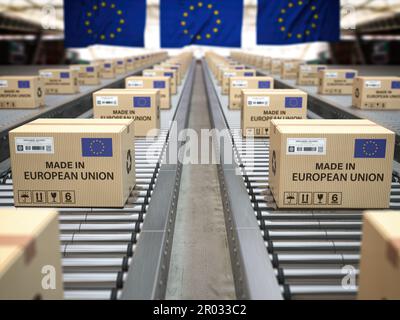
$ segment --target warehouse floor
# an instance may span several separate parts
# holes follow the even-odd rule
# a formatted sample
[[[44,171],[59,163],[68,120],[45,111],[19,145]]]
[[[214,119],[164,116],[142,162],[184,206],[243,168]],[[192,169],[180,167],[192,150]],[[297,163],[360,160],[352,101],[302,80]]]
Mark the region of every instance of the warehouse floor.
[[[167,299],[235,299],[235,293],[221,198],[220,196],[217,166],[212,164],[208,165],[184,165],[180,189],[175,229],[166,296]],[[197,64],[188,127],[196,131],[200,135],[200,129],[211,129],[210,118],[207,106],[207,98],[201,66]]]

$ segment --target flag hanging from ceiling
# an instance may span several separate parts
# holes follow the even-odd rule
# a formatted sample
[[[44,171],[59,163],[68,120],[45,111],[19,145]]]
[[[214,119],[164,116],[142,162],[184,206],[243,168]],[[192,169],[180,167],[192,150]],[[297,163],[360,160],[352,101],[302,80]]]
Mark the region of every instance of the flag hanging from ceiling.
[[[140,47],[144,47],[144,35],[146,11],[146,0],[64,0],[65,47],[85,47],[94,44],[101,44],[125,46]]]
[[[327,41],[331,42],[338,41],[340,37],[340,0],[258,0],[257,29],[257,44],[271,44],[276,45],[318,41]]]
[[[188,45],[203,45],[214,46],[237,47],[241,47],[241,34],[243,14],[243,0],[229,0],[225,1],[211,0],[160,0],[160,17],[161,47],[168,48],[173,48],[182,47]]]

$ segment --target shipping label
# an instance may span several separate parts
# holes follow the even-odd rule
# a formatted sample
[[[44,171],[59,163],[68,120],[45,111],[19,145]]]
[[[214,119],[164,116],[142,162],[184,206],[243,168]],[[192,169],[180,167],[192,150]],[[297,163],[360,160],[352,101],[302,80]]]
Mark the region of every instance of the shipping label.
[[[16,153],[42,154],[54,154],[54,144],[53,137],[15,137],[15,143]]]
[[[128,80],[127,83],[127,87],[130,88],[143,88],[144,85],[143,80]]]
[[[118,106],[118,97],[116,96],[96,96],[96,105],[99,106]]]
[[[287,145],[286,154],[289,155],[326,155],[326,138],[287,138]]]
[[[270,97],[264,96],[251,96],[247,97],[247,105],[250,107],[269,107],[270,105]]]

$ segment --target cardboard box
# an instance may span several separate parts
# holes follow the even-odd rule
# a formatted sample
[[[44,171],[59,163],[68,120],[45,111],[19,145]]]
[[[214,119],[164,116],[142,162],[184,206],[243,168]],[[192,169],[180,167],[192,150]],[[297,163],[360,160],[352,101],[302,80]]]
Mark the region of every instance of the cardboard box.
[[[73,70],[63,69],[44,69],[39,71],[39,75],[43,81],[45,90],[45,94],[51,95],[60,94],[74,94],[79,93],[78,78],[78,72]]]
[[[131,57],[127,57],[129,58],[125,58],[125,61],[126,71],[134,71],[135,69],[135,63],[133,58]]]
[[[158,135],[158,129],[160,129],[160,94],[158,89],[103,89],[93,94],[94,112],[94,118],[105,119],[133,119],[135,124],[135,136],[154,136]]]
[[[358,77],[354,79],[353,88],[353,93],[352,102],[353,106],[363,109],[387,110],[394,109],[400,110],[400,77]]]
[[[165,76],[170,78],[170,84],[171,94],[173,95],[177,94],[177,90],[178,86],[177,83],[176,70],[168,69],[147,69],[143,71],[143,76],[146,77],[154,77]]]
[[[269,186],[278,208],[320,208],[329,209],[336,208],[340,209],[353,208],[388,208],[392,176],[392,164],[394,152],[394,133],[370,121],[360,120],[303,120],[299,121],[281,120],[271,121],[270,147]]]
[[[291,79],[297,79],[298,75],[298,71],[299,67],[303,62],[301,61],[294,60],[292,61],[283,61],[281,65],[281,78],[286,80]]]
[[[123,58],[119,59],[116,59],[115,62],[115,73],[118,75],[125,74],[126,72],[126,60]]]
[[[217,77],[218,85],[222,86],[223,85],[223,81],[224,73],[229,70],[244,70],[245,68],[245,66],[244,65],[240,65],[236,63],[222,63],[224,64],[220,64],[217,70]]]
[[[327,69],[328,68],[324,65],[300,65],[299,67],[299,71],[297,81],[297,85],[306,86],[318,86],[319,82],[319,80],[318,75],[319,71]]]
[[[244,137],[252,136],[257,137],[268,137],[270,132],[270,121],[273,119],[305,119],[307,114],[307,93],[297,89],[280,89],[270,90],[263,89],[259,90],[242,90],[243,108],[241,114],[241,125],[242,133]]]
[[[43,80],[37,76],[2,76],[0,79],[0,109],[15,109],[26,108],[28,109],[37,108],[45,105],[45,92]]]
[[[9,134],[11,162],[14,188],[14,201],[16,206],[45,207],[123,207],[135,184],[134,151],[134,131],[131,126],[118,120],[113,124],[111,119],[102,123],[100,120],[86,119],[73,119],[57,119],[52,125],[53,118],[44,121],[35,123],[29,123],[13,130]]]
[[[232,77],[240,76],[247,77],[254,77],[256,74],[255,70],[245,69],[241,70],[231,69],[226,69],[223,74],[222,86],[221,90],[223,95],[227,95],[229,94],[229,90],[230,84],[229,79]]]
[[[103,79],[114,79],[116,76],[116,70],[115,72],[116,65],[115,61],[111,60],[105,60],[100,62],[100,77]]]
[[[154,69],[171,69],[176,71],[176,76],[177,86],[181,85],[182,81],[182,75],[179,69],[179,66],[175,64],[162,63],[162,64],[154,66]]]
[[[279,75],[281,74],[281,70],[282,62],[284,62],[280,59],[272,59],[271,62],[271,67],[270,71],[272,75]]]
[[[78,84],[79,86],[88,85],[86,86],[94,85],[98,85],[101,83],[100,76],[100,69],[99,65],[72,65],[71,64],[70,69],[75,71],[77,72],[78,80]]]
[[[353,90],[353,84],[354,78],[356,78],[358,73],[357,70],[347,69],[328,69],[326,70],[320,70],[318,74],[319,81],[318,92],[319,94],[340,95],[351,95]]]
[[[129,77],[125,79],[125,87],[128,89],[158,89],[160,92],[160,109],[171,109],[170,82],[170,77],[147,77],[135,76],[133,77]]]
[[[242,89],[274,89],[274,79],[271,77],[259,77],[253,76],[255,77],[233,77],[229,78],[229,109],[236,110],[242,110]]]
[[[58,214],[55,210],[47,209],[25,209],[5,208],[0,210],[0,300],[64,299],[60,248]]]
[[[359,283],[358,294],[358,299],[365,300],[400,300],[400,211],[366,211],[363,216],[363,223]]]

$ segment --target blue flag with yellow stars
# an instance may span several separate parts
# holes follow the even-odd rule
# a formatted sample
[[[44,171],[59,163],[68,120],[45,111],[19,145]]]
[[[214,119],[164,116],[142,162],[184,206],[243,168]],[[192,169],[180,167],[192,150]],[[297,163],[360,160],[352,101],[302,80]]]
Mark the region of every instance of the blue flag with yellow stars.
[[[241,47],[241,35],[243,12],[243,0],[228,0],[224,1],[212,0],[160,0],[161,40],[161,47],[168,48],[176,48],[191,45],[224,46],[225,47]]]
[[[339,41],[340,35],[340,0],[258,0],[257,29],[257,44],[269,44],[276,45],[300,43],[304,42],[323,41],[333,42]]]
[[[138,47],[144,47],[144,35],[146,11],[146,0],[64,0],[65,47],[84,47],[95,44],[101,44]]]

